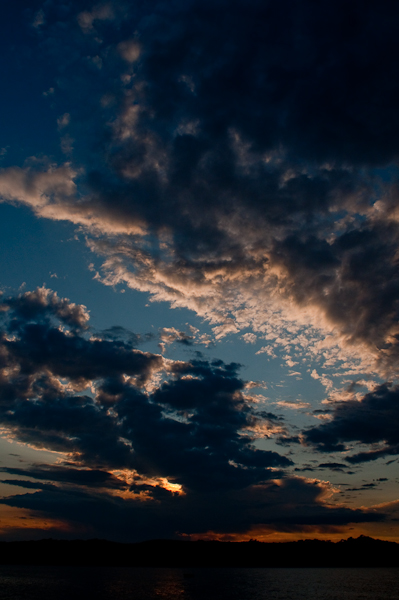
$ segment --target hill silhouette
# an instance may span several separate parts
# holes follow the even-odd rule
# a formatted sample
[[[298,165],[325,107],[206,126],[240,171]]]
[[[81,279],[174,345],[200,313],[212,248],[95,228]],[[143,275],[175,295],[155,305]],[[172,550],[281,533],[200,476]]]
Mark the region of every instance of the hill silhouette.
[[[399,544],[361,536],[337,542],[315,540],[306,540],[293,542],[269,543],[252,540],[245,542],[154,540],[128,544],[95,539],[91,540],[74,540],[70,541],[49,539],[33,541],[0,542],[0,564],[106,566],[145,567],[181,567],[185,568],[206,567],[399,567]]]

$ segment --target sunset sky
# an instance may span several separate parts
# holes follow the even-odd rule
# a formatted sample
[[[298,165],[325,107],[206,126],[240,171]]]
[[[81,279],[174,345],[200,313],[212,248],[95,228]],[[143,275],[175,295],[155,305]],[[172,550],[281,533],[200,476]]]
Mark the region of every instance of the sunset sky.
[[[386,0],[113,0],[99,4],[83,0],[17,0],[4,4],[1,21],[0,252],[0,539],[101,538],[127,542],[156,538],[292,540],[302,538],[341,539],[362,534],[399,541],[399,61],[399,3]]]

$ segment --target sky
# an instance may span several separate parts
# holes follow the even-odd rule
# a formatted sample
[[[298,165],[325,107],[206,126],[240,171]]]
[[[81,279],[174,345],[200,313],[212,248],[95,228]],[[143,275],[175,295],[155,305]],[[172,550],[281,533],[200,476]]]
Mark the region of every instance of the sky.
[[[114,0],[97,3],[85,0],[17,0],[2,7],[1,31],[0,228],[0,539],[101,538],[127,542],[159,538],[279,541],[312,538],[339,540],[363,534],[399,542],[398,456],[399,452],[399,62],[399,4],[391,1],[231,0]]]

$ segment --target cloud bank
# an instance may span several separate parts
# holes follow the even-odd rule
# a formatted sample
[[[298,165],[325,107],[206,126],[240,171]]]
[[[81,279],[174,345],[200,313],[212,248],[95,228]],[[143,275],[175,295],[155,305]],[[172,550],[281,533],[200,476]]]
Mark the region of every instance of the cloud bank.
[[[160,535],[247,531],[255,524],[315,525],[322,524],[341,525],[348,522],[368,522],[383,519],[383,513],[329,506],[328,499],[331,492],[327,483],[290,476],[287,472],[293,461],[277,452],[256,449],[253,433],[261,422],[263,435],[272,435],[276,415],[252,408],[243,395],[245,383],[237,374],[238,365],[206,360],[174,361],[137,349],[130,342],[104,339],[89,328],[87,311],[44,288],[1,300],[2,321],[1,342],[0,419],[3,430],[10,438],[38,449],[46,449],[59,454],[58,464],[27,467],[3,467],[3,471],[15,479],[3,479],[3,483],[24,488],[24,493],[4,498],[1,502],[10,506],[38,511],[80,533],[96,530],[108,536],[116,519],[119,524],[116,535],[139,538],[157,530]],[[289,504],[301,496],[301,512],[292,520]],[[127,530],[122,535],[121,522],[127,518]],[[98,518],[105,510],[107,517],[100,525]],[[237,510],[244,513],[237,522]]]
[[[376,360],[380,368],[387,369],[397,362],[398,281],[397,256],[398,228],[396,211],[398,139],[395,114],[399,92],[395,58],[397,9],[391,2],[364,5],[336,2],[333,6],[286,2],[193,2],[153,3],[132,7],[120,2],[64,8],[51,7],[38,35],[43,45],[37,50],[63,74],[63,92],[70,100],[70,111],[59,116],[75,143],[72,163],[44,168],[10,168],[0,173],[0,192],[4,200],[28,204],[38,215],[54,219],[67,219],[86,228],[90,247],[104,258],[103,282],[125,282],[175,306],[186,306],[210,320],[218,337],[248,325],[260,332],[270,317],[297,320],[334,332],[334,340]],[[263,309],[255,315],[251,309],[255,298],[262,298]],[[83,100],[90,95],[91,115]],[[75,57],[72,61],[61,57],[60,51]]]
[[[51,74],[52,86],[43,92],[57,112],[53,127],[59,137],[59,155],[27,157],[25,162],[0,169],[0,201],[29,207],[38,218],[70,222],[103,264],[94,277],[110,287],[121,282],[175,308],[187,307],[212,325],[214,341],[239,332],[245,341],[266,343],[256,352],[275,359],[277,350],[298,381],[309,362],[309,376],[324,386],[329,408],[312,414],[320,419],[318,426],[289,428],[282,418],[256,405],[236,365],[199,357],[190,361],[178,361],[136,348],[140,337],[117,328],[98,333],[90,328],[88,311],[42,288],[2,300],[0,415],[6,433],[23,443],[61,453],[63,464],[26,470],[7,470],[29,492],[3,500],[11,506],[40,511],[81,527],[83,522],[107,536],[115,523],[126,521],[126,536],[152,531],[197,533],[247,531],[253,526],[296,527],[334,526],[383,519],[384,512],[330,505],[331,484],[292,476],[293,456],[259,448],[261,434],[286,444],[300,442],[318,452],[349,452],[345,460],[353,465],[398,453],[396,406],[399,326],[398,213],[398,35],[399,6],[391,2],[324,2],[195,0],[135,3],[114,0],[106,3],[77,2],[25,5],[34,60]],[[188,347],[212,342],[193,328],[163,327],[158,336],[161,353],[174,341]],[[369,393],[337,388],[330,373],[344,377],[373,377],[379,381],[361,380]],[[281,400],[277,407],[308,409],[306,402]],[[320,465],[344,465],[341,459]],[[292,516],[293,501],[300,507]]]

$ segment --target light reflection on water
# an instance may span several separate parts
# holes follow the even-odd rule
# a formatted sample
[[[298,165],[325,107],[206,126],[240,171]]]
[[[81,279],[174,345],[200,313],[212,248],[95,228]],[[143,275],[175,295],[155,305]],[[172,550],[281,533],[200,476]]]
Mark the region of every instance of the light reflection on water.
[[[0,566],[0,600],[79,600],[90,597],[96,600],[249,600],[399,600],[399,569],[325,569],[291,569],[285,568],[243,569],[185,569],[66,567]]]

